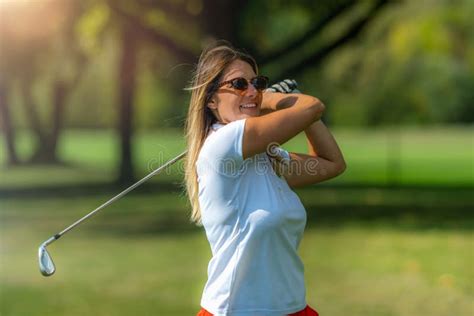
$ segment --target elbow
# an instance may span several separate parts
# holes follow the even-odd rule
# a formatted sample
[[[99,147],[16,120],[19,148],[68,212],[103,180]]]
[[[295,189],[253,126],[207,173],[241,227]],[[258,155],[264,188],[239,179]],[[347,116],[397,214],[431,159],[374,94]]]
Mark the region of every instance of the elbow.
[[[325,109],[325,105],[317,98],[309,95],[301,95],[298,97],[298,101],[301,102],[299,106],[304,112],[305,113],[307,118],[312,118],[314,122],[321,118],[322,115]]]
[[[320,119],[322,115],[325,110],[325,106],[318,98],[312,97],[312,103],[311,101],[312,107],[312,108],[315,119],[316,120]]]
[[[347,167],[347,166],[344,160],[341,161],[336,163],[336,169],[337,175],[340,175],[345,172],[345,171]]]
[[[316,106],[318,110],[318,111],[321,115],[325,110],[325,106],[323,102],[316,98]]]
[[[332,177],[336,177],[344,173],[347,167],[344,159],[341,156],[341,158],[333,160],[331,163],[332,168]]]

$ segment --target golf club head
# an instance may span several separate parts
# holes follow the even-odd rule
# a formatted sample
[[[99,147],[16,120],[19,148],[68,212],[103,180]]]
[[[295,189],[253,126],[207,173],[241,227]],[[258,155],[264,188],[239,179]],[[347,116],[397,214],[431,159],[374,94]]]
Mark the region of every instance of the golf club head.
[[[38,252],[39,260],[39,265],[40,271],[43,276],[50,276],[54,273],[56,269],[53,261],[47,250],[45,245],[43,243],[39,248]]]

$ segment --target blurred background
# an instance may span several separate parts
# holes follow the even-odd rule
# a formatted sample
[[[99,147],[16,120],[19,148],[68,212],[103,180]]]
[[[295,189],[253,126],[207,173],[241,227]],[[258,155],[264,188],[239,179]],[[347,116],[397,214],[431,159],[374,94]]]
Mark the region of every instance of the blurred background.
[[[306,266],[307,301],[323,315],[472,315],[474,311],[474,246],[472,237],[474,200],[474,1],[466,0],[382,1],[175,0],[0,0],[0,244],[0,315],[192,315],[197,312],[211,254],[203,229],[189,222],[190,208],[183,191],[183,166],[179,162],[48,248],[57,265],[57,273],[46,280],[38,271],[37,248],[44,241],[185,149],[183,126],[190,94],[185,91],[201,49],[216,39],[225,39],[256,57],[261,72],[275,82],[285,78],[297,79],[301,91],[318,97],[327,105],[323,119],[339,142],[348,166],[344,174],[331,181],[296,190],[308,211],[308,226],[299,252]],[[306,151],[305,137],[300,135],[283,146],[290,151]]]

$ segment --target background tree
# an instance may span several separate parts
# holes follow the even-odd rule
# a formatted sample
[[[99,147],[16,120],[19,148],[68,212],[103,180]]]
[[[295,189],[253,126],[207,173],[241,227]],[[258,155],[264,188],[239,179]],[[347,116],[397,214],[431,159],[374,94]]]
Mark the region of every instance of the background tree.
[[[122,53],[129,61],[122,60],[120,65],[129,65],[129,71],[121,72],[121,91],[127,95],[121,98],[120,122],[122,151],[119,181],[131,182],[133,178],[131,151],[130,144],[133,130],[132,125],[133,111],[130,97],[134,95],[134,85],[131,75],[136,53],[129,52],[137,43],[136,39],[156,45],[157,49],[166,50],[168,54],[174,55],[174,63],[191,63],[196,62],[201,46],[211,39],[226,39],[238,47],[245,47],[263,61],[262,66],[274,80],[280,80],[286,77],[292,77],[305,70],[318,64],[333,51],[357,36],[361,31],[380,11],[387,1],[378,0],[362,8],[355,8],[357,1],[343,1],[322,5],[316,5],[312,2],[300,2],[292,4],[280,1],[241,2],[229,1],[218,1],[188,2],[187,10],[179,10],[182,4],[175,2],[142,0],[131,6],[128,2],[109,1],[108,3],[114,13],[114,17],[120,20],[134,35],[130,42],[121,46]],[[279,47],[266,47],[259,44],[258,36],[263,31],[267,40],[273,38],[268,35],[275,28],[279,30],[284,21],[272,18],[274,12],[287,12],[288,7],[298,10],[314,12],[311,16],[312,23],[303,28],[298,34],[288,39]],[[320,37],[326,27],[352,8],[357,9],[356,18],[342,31],[323,45],[306,47]],[[185,85],[184,76],[174,84],[175,95]],[[184,37],[180,34],[192,34],[201,39],[198,41]],[[179,33],[171,31],[179,28]],[[262,26],[268,27],[267,32]]]
[[[7,124],[4,123],[7,137],[7,150],[12,162],[18,162],[16,155],[14,143],[14,124],[10,114],[8,92],[13,91],[17,87],[22,98],[23,109],[27,124],[35,137],[36,143],[33,155],[27,160],[31,163],[58,163],[57,146],[62,128],[63,116],[65,104],[69,95],[79,79],[85,64],[85,58],[76,43],[75,24],[82,11],[80,2],[49,1],[42,3],[33,3],[12,5],[2,8],[2,19],[0,31],[0,36],[2,43],[2,57],[0,61],[0,68],[5,77],[4,82],[3,113],[10,117]],[[35,94],[35,89],[41,85],[48,85],[42,88],[46,95],[40,98]],[[50,116],[50,120],[42,120],[41,109]],[[38,103],[49,103],[49,110]],[[20,28],[16,21],[23,20]]]
[[[134,130],[167,127],[182,127],[188,98],[182,89],[187,85],[192,68],[202,48],[215,39],[225,39],[253,54],[259,63],[261,71],[275,81],[288,77],[297,78],[303,91],[316,95],[330,105],[324,119],[335,125],[375,125],[399,123],[417,123],[472,122],[473,61],[472,14],[472,1],[461,0],[454,3],[446,0],[436,1],[431,4],[380,0],[295,1],[267,0],[238,2],[226,0],[154,0],[120,1],[104,0],[73,1],[46,0],[40,5],[2,7],[0,37],[3,49],[0,67],[5,79],[2,84],[1,106],[6,147],[11,163],[19,160],[15,151],[15,129],[26,127],[33,132],[37,145],[30,161],[58,162],[56,151],[63,127],[90,128],[114,128],[120,140],[118,172],[118,182],[131,182],[134,174],[133,140]],[[20,19],[28,21],[20,27],[14,22]]]

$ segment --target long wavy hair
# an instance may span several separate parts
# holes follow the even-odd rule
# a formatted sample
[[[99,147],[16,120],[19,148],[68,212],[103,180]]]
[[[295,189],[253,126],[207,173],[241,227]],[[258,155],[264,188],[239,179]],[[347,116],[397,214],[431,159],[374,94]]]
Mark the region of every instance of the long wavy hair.
[[[185,161],[185,182],[186,190],[192,209],[191,220],[197,224],[201,224],[201,212],[198,197],[199,192],[196,165],[199,153],[210,130],[212,125],[218,120],[207,105],[211,100],[226,68],[235,60],[241,60],[247,62],[253,69],[256,74],[258,74],[258,67],[253,57],[241,51],[234,48],[230,43],[223,41],[219,41],[203,50],[195,69],[191,83],[187,90],[191,90],[191,97],[187,116],[185,124],[185,134],[188,150]]]

